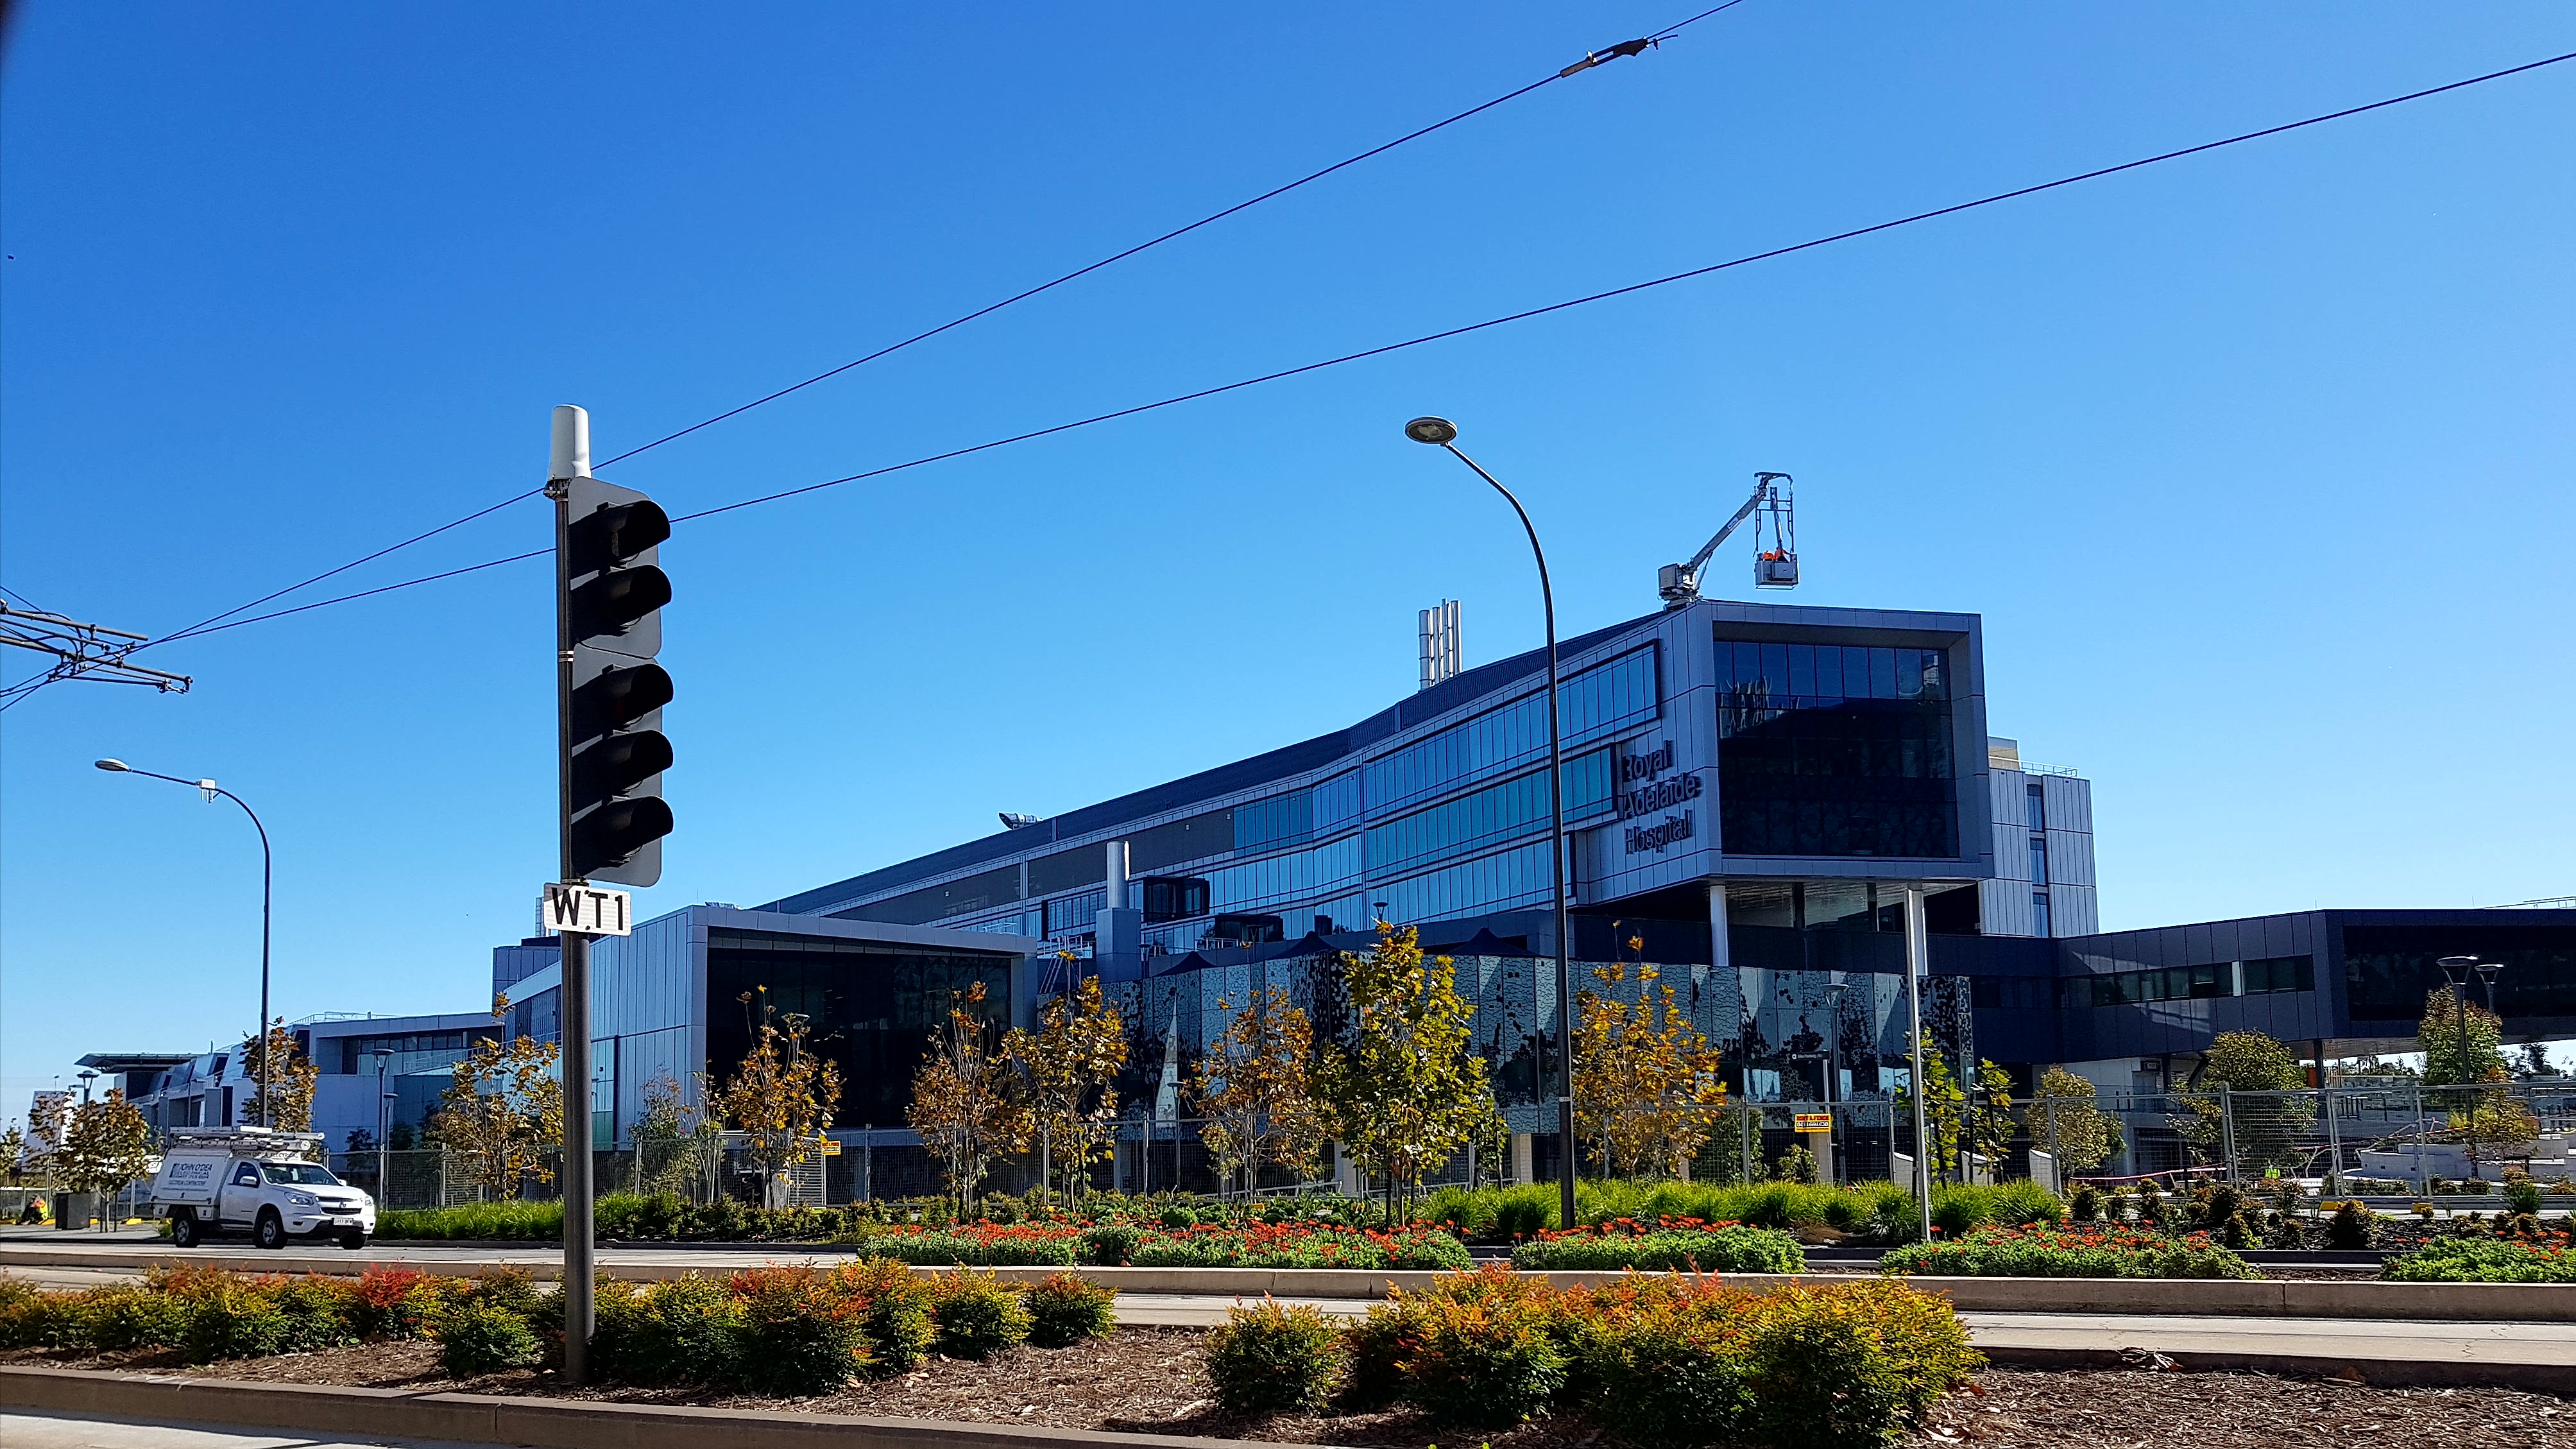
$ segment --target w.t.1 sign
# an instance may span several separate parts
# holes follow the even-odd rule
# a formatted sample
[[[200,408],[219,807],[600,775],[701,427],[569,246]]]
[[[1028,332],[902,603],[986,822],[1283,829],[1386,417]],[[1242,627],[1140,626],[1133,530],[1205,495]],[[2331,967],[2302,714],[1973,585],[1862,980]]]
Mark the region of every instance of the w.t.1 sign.
[[[629,892],[583,885],[550,883],[544,886],[539,908],[541,928],[552,933],[579,933],[587,935],[627,936],[632,934],[631,896]]]

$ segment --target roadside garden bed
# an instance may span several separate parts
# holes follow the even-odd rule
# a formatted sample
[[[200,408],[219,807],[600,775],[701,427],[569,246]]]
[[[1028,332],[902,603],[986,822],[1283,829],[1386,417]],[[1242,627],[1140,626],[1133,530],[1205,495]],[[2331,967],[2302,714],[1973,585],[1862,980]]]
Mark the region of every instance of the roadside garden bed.
[[[1983,1228],[1959,1240],[1914,1244],[1889,1251],[1881,1260],[1880,1272],[1890,1275],[2049,1277],[2060,1278],[2152,1278],[2257,1279],[2264,1276],[2232,1252],[2198,1233],[2177,1237],[2132,1228],[2091,1225],[2063,1228],[2032,1224],[2022,1228]]]

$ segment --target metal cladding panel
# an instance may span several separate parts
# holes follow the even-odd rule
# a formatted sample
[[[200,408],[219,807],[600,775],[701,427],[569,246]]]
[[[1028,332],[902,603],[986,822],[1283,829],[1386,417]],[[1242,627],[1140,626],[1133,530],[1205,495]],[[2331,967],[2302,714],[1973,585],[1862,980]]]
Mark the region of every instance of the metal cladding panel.
[[[2042,797],[2047,826],[2052,830],[2062,829],[2087,834],[2093,832],[2090,783],[2080,777],[2041,776]]]
[[[2091,888],[2096,884],[2091,835],[2082,833],[2053,830],[2046,831],[2050,884]]]
[[[2060,937],[2088,935],[2098,930],[2098,894],[2095,888],[2088,886],[2053,887],[2051,893],[2052,934]]]
[[[1998,879],[1979,882],[1981,920],[1986,934],[1997,936],[2030,937],[2036,935],[2036,923],[2030,888],[2027,882]]]

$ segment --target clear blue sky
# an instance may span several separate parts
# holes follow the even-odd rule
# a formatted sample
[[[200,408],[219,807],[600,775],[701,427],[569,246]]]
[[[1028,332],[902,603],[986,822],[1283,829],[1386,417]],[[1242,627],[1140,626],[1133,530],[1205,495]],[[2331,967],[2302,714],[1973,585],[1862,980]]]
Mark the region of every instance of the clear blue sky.
[[[1694,549],[1765,467],[1798,475],[1807,603],[1973,610],[1986,617],[1993,728],[2095,779],[2104,924],[2115,927],[2314,907],[2465,905],[2576,891],[2570,681],[2576,65],[1283,384],[689,526],[668,548],[677,833],[649,907],[766,899],[984,832],[998,808],[1051,813],[1347,724],[1410,690],[1417,607],[1460,597],[1470,663],[1536,644],[1539,624],[1522,541],[1471,477],[1398,436],[1406,416],[1438,410],[1528,499],[1552,547],[1569,631],[1648,611],[1655,567]],[[603,457],[1680,18],[1683,5],[1052,8],[99,7],[38,0],[19,16],[0,97],[0,581],[51,609],[158,634],[541,481],[551,404],[588,405]],[[2576,48],[2563,6],[1828,7],[1750,0],[1658,52],[1580,76],[1131,263],[607,472],[686,512]],[[157,650],[194,693],[61,686],[0,717],[0,1114],[88,1049],[196,1049],[248,1027],[257,955],[257,851],[244,821],[176,787],[93,772],[95,755],[224,782],[260,806],[277,840],[280,1010],[472,1010],[553,862],[549,577],[527,564]],[[372,584],[543,546],[544,512],[526,503],[335,583]]]

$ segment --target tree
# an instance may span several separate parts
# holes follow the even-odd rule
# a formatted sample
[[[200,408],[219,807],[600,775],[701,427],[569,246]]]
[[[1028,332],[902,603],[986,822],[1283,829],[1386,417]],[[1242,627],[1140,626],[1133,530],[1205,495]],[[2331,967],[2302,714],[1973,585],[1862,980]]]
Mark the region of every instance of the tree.
[[[2425,1011],[2419,1024],[2418,1045],[2425,1055],[2424,1082],[2456,1089],[2427,1096],[2447,1109],[2450,1133],[2467,1146],[2470,1176],[2478,1175],[2482,1146],[2499,1155],[2538,1136],[2538,1123],[2527,1107],[2512,1098],[2508,1085],[2513,1074],[2503,1051],[2501,1018],[2471,1002],[2463,1007],[2446,988],[2428,992]]]
[[[1929,1141],[1918,1145],[1927,1167],[1927,1181],[1949,1181],[1958,1168],[1966,1098],[1942,1053],[1928,1042],[1920,1049],[1924,1066],[1923,1101],[1925,1133]],[[1899,1120],[1910,1120],[1913,1088],[1910,1082],[1893,1099]]]
[[[543,1154],[563,1147],[565,1139],[562,1093],[556,1078],[560,1047],[523,1035],[505,1042],[500,1036],[478,1038],[455,1066],[431,1125],[443,1148],[466,1158],[480,1186],[503,1200],[516,1198],[526,1177],[550,1183],[555,1175]],[[506,995],[498,995],[492,1008],[496,1022],[505,1021],[510,1003]]]
[[[12,1124],[0,1132],[0,1173],[4,1173],[9,1184],[14,1187],[20,1183],[27,1170],[27,1136],[18,1125]]]
[[[2557,1076],[2557,1070],[2551,1061],[2546,1044],[2537,1042],[2523,1044],[2518,1049],[2518,1058],[2512,1065],[2512,1076],[2524,1080]]]
[[[2313,1111],[2304,1101],[2283,1095],[2308,1087],[2306,1070],[2286,1045],[2259,1031],[2220,1032],[2205,1052],[2184,1099],[2184,1110],[2168,1118],[2198,1161],[2208,1162],[2222,1156],[2231,1131],[2237,1164],[2251,1171],[2290,1166],[2299,1160],[2295,1142],[2313,1120]],[[2224,1087],[2230,1095],[2223,1100],[2214,1090]]]
[[[1379,938],[1369,954],[1338,953],[1352,1020],[1347,1040],[1328,1043],[1319,1054],[1317,1085],[1335,1136],[1352,1150],[1365,1169],[1385,1181],[1390,1221],[1418,1186],[1423,1174],[1490,1129],[1497,1112],[1485,1063],[1468,1052],[1473,1007],[1456,991],[1453,961],[1447,957],[1424,958],[1415,929],[1379,922]]]
[[[1070,1197],[1087,1182],[1090,1164],[1107,1158],[1115,1139],[1118,1098],[1111,1084],[1129,1057],[1124,1023],[1119,1011],[1105,1000],[1097,975],[1082,978],[1071,993],[1050,998],[1040,1010],[1040,1028],[1033,1033],[1014,1029],[1005,1036],[1003,1051],[1024,1077],[1032,1125],[1042,1152],[1041,1179],[1051,1191],[1059,1173]]]
[[[1990,1061],[1979,1060],[1964,1127],[1969,1149],[1983,1160],[1989,1181],[2000,1181],[2002,1165],[2017,1134],[2009,1074]]]
[[[252,1093],[242,1112],[243,1120],[267,1125],[281,1132],[311,1132],[314,1097],[318,1081],[318,1069],[299,1049],[282,1016],[272,1021],[264,1035],[244,1038],[238,1049]],[[267,1063],[275,1060],[273,1111],[261,1085],[268,1080]]]
[[[961,992],[952,992],[947,1020],[929,1038],[929,1057],[916,1072],[907,1120],[941,1165],[962,1216],[972,1214],[975,1194],[994,1157],[1025,1147],[1029,1114],[1009,1096],[1007,1075],[992,1048],[990,1023],[976,1009],[987,999],[986,987],[980,980]]]
[[[2093,1082],[2054,1065],[2041,1074],[2038,1099],[2025,1111],[2024,1124],[2033,1141],[2054,1154],[2060,1170],[2081,1173],[2097,1170],[2125,1149],[2124,1133],[2118,1119],[2099,1110],[2097,1092]]]
[[[710,1110],[747,1135],[746,1155],[762,1176],[767,1206],[786,1206],[790,1188],[789,1169],[814,1155],[842,1091],[837,1064],[805,1050],[810,1022],[802,1013],[779,1013],[762,986],[740,996],[753,1044],[726,1086],[709,1097]],[[751,1010],[756,1001],[759,1011],[755,1022]]]
[[[53,1170],[57,1184],[68,1192],[97,1195],[102,1230],[114,1224],[113,1200],[135,1181],[149,1173],[152,1154],[152,1132],[146,1119],[117,1089],[110,1089],[101,1099],[67,1105],[60,1119],[60,1145],[54,1155]]]
[[[1206,1119],[1201,1138],[1218,1164],[1221,1181],[1230,1184],[1239,1173],[1247,1195],[1256,1192],[1263,1166],[1275,1166],[1302,1180],[1314,1174],[1327,1135],[1317,1100],[1312,1025],[1306,1013],[1292,1003],[1285,987],[1256,988],[1243,1009],[1220,997],[1219,1010],[1235,1011],[1225,1032],[1212,1042],[1195,1066],[1191,1097]]]
[[[714,1121],[700,1119],[695,1109],[686,1103],[682,1083],[665,1069],[642,1087],[643,1111],[629,1129],[635,1150],[637,1186],[643,1193],[680,1195],[695,1201],[703,1196],[720,1131]]]
[[[1628,963],[1621,961],[1594,966],[1591,973],[1609,990],[1577,993],[1575,1092],[1578,1137],[1590,1145],[1606,1174],[1682,1177],[1715,1125],[1709,1110],[1726,1102],[1719,1052],[1682,1012],[1672,986],[1660,982],[1656,966],[1638,963],[1636,1001],[1623,1005],[1615,995],[1628,979]],[[1642,939],[1630,938],[1630,949],[1642,951]]]
[[[386,1137],[386,1150],[393,1152],[406,1152],[415,1150],[416,1136],[411,1124],[397,1121],[390,1128]]]

